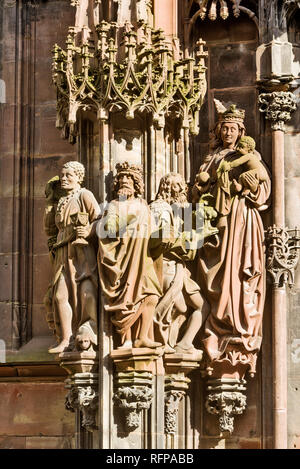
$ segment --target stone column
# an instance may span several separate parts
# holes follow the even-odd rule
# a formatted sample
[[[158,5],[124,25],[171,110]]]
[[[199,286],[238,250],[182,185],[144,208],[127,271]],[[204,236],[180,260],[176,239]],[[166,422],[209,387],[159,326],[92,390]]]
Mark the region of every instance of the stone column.
[[[69,376],[65,381],[65,386],[68,391],[65,402],[66,409],[76,413],[76,423],[77,449],[84,449],[81,442],[85,432],[92,433],[98,429],[97,418],[99,396],[98,391],[98,354],[93,351],[81,351],[79,352],[64,352],[59,355],[58,359],[62,367],[67,370]]]
[[[284,174],[284,140],[285,122],[291,118],[291,113],[296,109],[295,98],[291,92],[285,91],[275,91],[267,93],[261,93],[259,97],[259,110],[265,114],[266,119],[271,121],[272,137],[272,183],[273,205],[273,227],[270,227],[267,233],[267,241],[269,241],[268,262],[267,267],[273,278],[272,308],[273,312],[273,401],[274,449],[287,449],[287,325],[286,290],[285,286],[289,277],[286,272],[288,268],[288,259],[283,257],[283,246],[288,247],[290,242],[290,230],[285,230],[285,197]],[[297,232],[293,238],[297,237]],[[296,250],[298,242],[296,240]],[[277,260],[281,257],[281,262]],[[273,250],[277,251],[276,255]]]
[[[178,414],[180,401],[182,400],[188,391],[191,380],[187,375],[196,369],[199,369],[202,358],[202,351],[196,351],[193,353],[174,353],[164,355],[165,379],[165,384],[164,388],[165,394],[165,449],[178,449]]]
[[[163,413],[159,412],[162,405],[161,400],[164,394],[163,383],[163,378],[164,371],[162,361],[163,348],[153,349],[147,348],[117,349],[113,350],[110,355],[115,365],[114,382],[114,392],[113,399],[115,406],[123,410],[121,417],[118,422],[118,434],[128,439],[130,434],[130,444],[138,449],[142,444],[142,449],[147,449],[147,443],[143,437],[147,424],[148,419],[150,419],[151,431],[151,449],[161,449],[164,447],[163,434]]]
[[[155,28],[162,28],[168,36],[173,36],[177,34],[177,21],[178,11],[177,0],[163,0],[165,1],[157,0],[153,1],[155,24]]]

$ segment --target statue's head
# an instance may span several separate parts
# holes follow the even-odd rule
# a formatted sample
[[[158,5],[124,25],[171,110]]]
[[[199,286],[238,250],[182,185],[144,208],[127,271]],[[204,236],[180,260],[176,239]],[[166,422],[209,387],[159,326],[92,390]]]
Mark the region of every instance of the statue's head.
[[[187,185],[184,179],[181,174],[172,172],[167,174],[161,178],[159,187],[156,199],[162,199],[170,204],[176,203],[179,204],[185,204],[187,201]]]
[[[85,170],[84,166],[80,163],[76,161],[70,161],[63,165],[60,178],[62,190],[63,189],[67,191],[73,190],[80,187],[84,179],[85,174]]]
[[[237,146],[237,150],[242,154],[253,152],[255,149],[256,144],[254,139],[252,137],[248,136],[245,136],[240,139],[238,144]]]
[[[244,124],[245,112],[243,109],[239,109],[233,104],[227,108],[219,101],[215,99],[215,104],[218,116],[218,121],[212,133],[214,136],[214,140],[210,146],[214,149],[220,146],[227,148],[235,148],[240,138],[244,136],[246,130]]]
[[[131,165],[127,162],[122,163],[117,163],[116,168],[117,172],[114,178],[114,190],[117,195],[128,198],[137,197],[141,197],[144,192],[143,172],[141,166],[133,164]]]

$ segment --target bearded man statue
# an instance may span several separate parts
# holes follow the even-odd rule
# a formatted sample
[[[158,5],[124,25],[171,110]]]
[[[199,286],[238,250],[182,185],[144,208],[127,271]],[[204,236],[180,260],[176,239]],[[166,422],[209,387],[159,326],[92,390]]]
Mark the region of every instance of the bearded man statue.
[[[121,348],[137,348],[144,347],[155,348],[162,344],[153,340],[153,317],[155,308],[162,293],[149,250],[149,241],[151,233],[151,214],[148,204],[142,197],[144,187],[141,167],[124,162],[116,165],[117,172],[114,181],[114,188],[117,198],[111,202],[98,227],[99,245],[98,261],[101,287],[105,300],[104,309],[111,315],[111,319],[121,337]]]

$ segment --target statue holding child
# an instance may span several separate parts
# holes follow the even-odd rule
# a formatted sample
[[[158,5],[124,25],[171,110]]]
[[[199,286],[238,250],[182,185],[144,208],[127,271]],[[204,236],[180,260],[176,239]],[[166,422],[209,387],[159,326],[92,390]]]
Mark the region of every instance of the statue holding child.
[[[218,121],[214,129],[215,145],[201,166],[193,189],[194,193],[211,193],[216,199],[215,207],[218,213],[217,227],[219,230],[217,242],[211,239],[203,245],[199,253],[198,272],[200,287],[210,305],[210,311],[205,326],[204,346],[210,360],[221,360],[233,347],[243,355],[254,354],[259,350],[262,338],[262,319],[265,295],[264,229],[260,212],[268,207],[267,203],[270,193],[270,180],[268,172],[255,148],[255,143],[253,139],[245,136],[244,118],[246,113],[232,105],[227,109],[215,99],[218,112]]]

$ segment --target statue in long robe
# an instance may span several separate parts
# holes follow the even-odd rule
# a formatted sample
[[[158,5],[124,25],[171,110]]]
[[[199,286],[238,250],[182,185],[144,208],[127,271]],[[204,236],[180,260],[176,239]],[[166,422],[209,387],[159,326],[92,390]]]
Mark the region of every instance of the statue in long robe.
[[[236,149],[239,139],[245,134],[244,119],[244,111],[238,109],[233,105],[228,110],[219,108],[219,120],[214,131],[216,139],[214,149],[206,158],[199,170],[198,180],[204,181],[202,185],[216,197],[216,209],[219,215],[217,225],[219,232],[217,242],[207,241],[199,252],[199,284],[210,305],[210,313],[206,321],[203,343],[210,360],[216,360],[222,358],[230,346],[237,345],[242,354],[255,353],[259,350],[262,339],[262,321],[265,297],[265,274],[264,229],[260,212],[267,208],[267,203],[270,193],[270,177],[261,182],[252,175],[248,175],[246,195],[238,181],[240,175],[243,171],[242,165],[224,173],[217,171],[222,161],[231,162],[240,157]],[[257,157],[262,159],[257,152]]]
[[[82,245],[76,243],[76,237],[87,237],[90,225],[100,216],[100,208],[95,198],[91,192],[81,186],[84,176],[84,166],[74,160],[63,166],[60,179],[61,187],[67,194],[58,200],[55,215],[55,224],[57,228],[57,241],[52,247],[53,255],[52,302],[54,321],[60,324],[60,344],[49,349],[49,353],[58,353],[76,348],[86,349],[97,342],[97,313],[98,283],[96,239],[90,239]],[[86,226],[76,226],[73,221],[80,216],[85,218]],[[45,218],[44,223],[48,224]]]
[[[141,198],[143,187],[142,175],[140,167],[126,163],[117,164],[117,173],[115,177],[114,187],[118,197],[110,203],[108,209],[100,223],[97,231],[99,239],[99,254],[98,259],[101,288],[105,299],[104,309],[111,315],[111,319],[121,337],[122,348],[138,347],[147,347],[154,348],[162,344],[153,340],[153,315],[158,300],[162,293],[149,251],[149,240],[151,233],[151,214],[147,202]]]
[[[204,237],[215,235],[217,229],[207,225],[203,217],[201,229],[197,234],[192,219],[194,215],[191,209],[187,212],[190,216],[190,223],[185,227],[183,211],[192,207],[187,200],[187,186],[183,177],[177,173],[169,173],[161,179],[157,196],[155,201],[151,203],[150,207],[156,221],[157,227],[161,234],[157,237],[157,241],[153,240],[152,254],[155,259],[155,266],[159,275],[163,290],[163,295],[156,308],[155,319],[158,333],[165,346],[165,352],[170,353],[175,352],[193,353],[197,351],[193,345],[194,339],[207,316],[208,310],[207,301],[201,295],[199,286],[191,277],[191,273],[188,267],[191,261],[195,259],[199,245],[203,242]],[[189,306],[192,310],[185,332],[178,343],[178,338],[181,326],[186,322]],[[165,238],[166,242],[162,243],[160,238]]]

